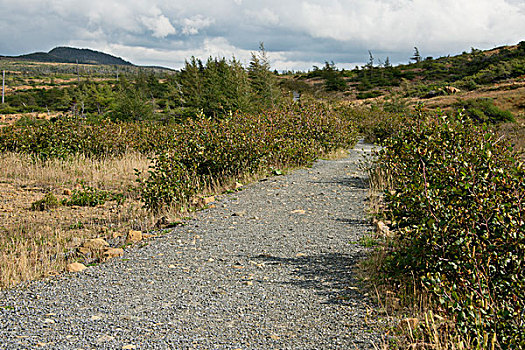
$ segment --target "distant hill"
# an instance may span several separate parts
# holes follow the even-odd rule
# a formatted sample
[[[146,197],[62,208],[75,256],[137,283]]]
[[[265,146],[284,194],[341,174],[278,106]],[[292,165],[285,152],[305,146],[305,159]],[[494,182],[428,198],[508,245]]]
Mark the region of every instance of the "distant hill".
[[[372,55],[369,63],[351,70],[337,69],[333,63],[326,62],[324,68],[314,67],[313,71],[294,73],[288,73],[287,79],[281,79],[281,85],[288,90],[303,93],[335,92],[358,99],[367,99],[390,95],[394,91],[399,92],[399,96],[405,98],[412,97],[430,99],[440,95],[455,94],[446,90],[447,85],[463,91],[470,91],[500,83],[513,79],[523,81],[525,77],[525,40],[515,45],[500,47],[484,51],[472,48],[470,52],[464,52],[460,55],[435,58],[431,57],[421,58],[418,49],[410,60],[415,62],[394,66],[386,63],[375,64]]]
[[[90,64],[117,65],[133,66],[133,64],[118,57],[101,52],[88,49],[80,49],[68,47],[56,47],[47,53],[43,52],[39,52],[23,55],[11,57],[12,58],[28,60],[40,62],[69,63],[73,63]]]

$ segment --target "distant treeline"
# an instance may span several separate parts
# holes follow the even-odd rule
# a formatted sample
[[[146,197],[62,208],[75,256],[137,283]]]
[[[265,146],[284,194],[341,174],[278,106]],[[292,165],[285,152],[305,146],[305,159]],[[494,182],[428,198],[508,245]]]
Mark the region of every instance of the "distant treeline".
[[[384,61],[378,60],[369,51],[369,60],[365,65],[352,70],[338,69],[333,62],[326,62],[324,67],[320,68],[315,66],[310,72],[294,74],[294,79],[285,84],[299,90],[308,90],[310,86],[300,82],[306,79],[319,78],[324,81],[323,87],[327,91],[346,91],[350,85],[357,87],[358,98],[366,98],[373,97],[383,94],[380,90],[395,86],[399,86],[408,81],[419,81],[422,85],[406,92],[410,95],[421,97],[437,87],[452,83],[461,89],[472,90],[479,85],[490,84],[507,79],[519,77],[525,75],[525,41],[521,41],[516,47],[503,47],[488,51],[483,51],[472,48],[470,53],[464,52],[460,55],[437,58],[429,57],[423,58],[416,47],[414,56],[409,59],[415,61],[411,64],[392,66],[388,57]]]
[[[236,112],[254,112],[274,106],[280,102],[281,95],[276,76],[270,70],[270,66],[264,48],[261,44],[261,50],[253,55],[248,67],[244,67],[235,57],[228,61],[224,58],[209,58],[205,63],[194,57],[186,61],[185,67],[179,73],[167,72],[155,72],[151,70],[139,70],[137,74],[123,73],[116,79],[104,81],[95,81],[85,78],[80,81],[44,89],[34,88],[6,95],[6,103],[0,107],[0,113],[51,112],[71,112],[76,115],[90,117],[108,117],[114,120],[180,120],[200,114],[216,118]]]

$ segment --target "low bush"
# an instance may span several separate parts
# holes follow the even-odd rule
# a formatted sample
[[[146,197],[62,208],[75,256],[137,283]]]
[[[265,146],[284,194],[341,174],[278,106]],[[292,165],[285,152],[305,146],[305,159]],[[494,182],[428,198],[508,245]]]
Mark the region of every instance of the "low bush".
[[[73,155],[81,154],[86,156],[99,158],[121,155],[128,151],[133,150],[143,153],[152,153],[156,148],[164,145],[172,127],[149,123],[132,123],[114,122],[107,120],[86,120],[82,118],[75,118],[63,117],[53,121],[24,122],[18,124],[0,128],[0,151],[29,154],[41,159],[66,158]]]
[[[282,105],[278,108],[259,113],[233,113],[220,119],[201,116],[176,123],[163,124],[143,121],[127,122],[117,122],[109,120],[87,120],[83,118],[60,118],[53,122],[27,123],[0,128],[0,151],[6,151],[30,154],[40,159],[66,158],[79,154],[89,157],[101,158],[120,155],[132,150],[152,157],[153,165],[148,174],[139,174],[142,198],[147,208],[157,210],[175,204],[181,204],[213,182],[243,174],[250,174],[275,168],[308,165],[321,155],[342,147],[349,147],[355,143],[356,135],[352,120],[328,106],[312,103]],[[75,193],[80,204],[70,205],[82,205],[94,192],[85,187],[82,193]]]
[[[525,216],[525,185],[523,164],[517,161],[512,150],[485,126],[480,126],[460,114],[456,117],[436,117],[409,124],[398,134],[384,142],[384,148],[378,152],[378,167],[388,170],[394,176],[394,186],[384,195],[384,216],[391,221],[396,237],[385,264],[385,272],[398,280],[411,281],[414,275],[418,282],[435,296],[440,310],[455,320],[455,331],[463,338],[481,349],[492,344],[501,348],[523,348],[525,344]]]
[[[454,105],[458,108],[463,108],[468,116],[479,123],[487,123],[494,124],[502,122],[515,122],[514,115],[509,111],[503,110],[496,106],[494,104],[493,100],[489,98],[476,98],[478,99],[460,100]]]
[[[398,112],[404,107],[400,104],[396,107],[392,106],[392,109],[375,106],[369,107],[365,106],[359,107],[339,106],[337,110],[343,117],[352,121],[355,125],[359,134],[366,142],[377,143],[395,134],[407,124],[420,117],[420,111],[414,114],[410,113],[405,109],[404,113]]]
[[[356,98],[359,99],[366,99],[378,97],[383,95],[383,92],[382,92],[378,90],[373,90],[371,91],[361,92],[356,95]]]
[[[50,192],[45,195],[43,199],[36,201],[31,204],[31,210],[36,211],[44,211],[57,208],[62,204],[60,202],[53,193]]]
[[[340,118],[338,113],[322,105],[291,105],[280,109],[252,115],[244,114],[236,114],[221,120],[200,119],[187,121],[177,134],[172,134],[168,147],[159,149],[154,159],[154,163],[147,177],[139,174],[142,197],[147,208],[157,211],[177,203],[184,203],[210,183],[241,174],[249,174],[287,166],[302,166],[310,164],[321,155],[343,147],[349,147],[355,143],[356,135],[351,121],[346,118]]]
[[[123,195],[116,195],[109,192],[98,189],[87,185],[83,183],[81,185],[82,189],[77,189],[72,192],[70,198],[62,200],[62,204],[68,206],[85,206],[94,207],[98,205],[103,205],[109,200],[116,200],[119,202],[123,199]]]

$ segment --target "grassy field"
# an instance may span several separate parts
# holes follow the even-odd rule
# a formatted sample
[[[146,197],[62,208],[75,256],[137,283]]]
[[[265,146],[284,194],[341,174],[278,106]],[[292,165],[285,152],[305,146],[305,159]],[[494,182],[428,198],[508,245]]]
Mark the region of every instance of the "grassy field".
[[[40,161],[26,155],[3,152],[0,156],[0,245],[0,271],[0,288],[12,286],[22,281],[58,274],[64,271],[67,263],[83,259],[76,255],[76,249],[85,239],[101,237],[109,241],[121,236],[125,236],[129,230],[147,230],[153,227],[154,217],[142,208],[137,195],[133,190],[135,183],[134,169],[147,170],[151,161],[139,153],[129,153],[117,158],[98,160],[80,157],[65,161],[61,160]],[[124,203],[120,204],[113,200],[93,207],[85,206],[68,206],[64,205],[48,210],[32,210],[32,204],[44,198],[47,194],[52,193],[58,200],[70,199],[72,191],[81,189],[81,183],[100,189],[127,194]]]

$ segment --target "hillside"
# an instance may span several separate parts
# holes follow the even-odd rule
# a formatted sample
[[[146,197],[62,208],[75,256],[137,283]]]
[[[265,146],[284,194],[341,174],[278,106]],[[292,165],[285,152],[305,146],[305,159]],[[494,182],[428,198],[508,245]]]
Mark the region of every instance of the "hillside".
[[[301,92],[313,93],[317,95],[324,93],[339,94],[346,99],[355,100],[364,100],[397,93],[401,98],[416,98],[427,99],[449,94],[444,87],[451,85],[463,91],[472,91],[508,81],[512,79],[520,81],[525,77],[525,40],[516,45],[501,47],[485,51],[472,48],[470,53],[464,52],[460,55],[436,58],[430,57],[422,58],[417,51],[412,59],[412,63],[393,66],[388,63],[388,58],[385,63],[375,64],[378,60],[370,53],[369,62],[365,65],[351,70],[337,69],[335,64],[326,62],[323,68],[313,67],[312,71],[294,74],[288,74],[283,81],[284,87]]]
[[[56,47],[47,53],[43,52],[38,52],[12,57],[13,58],[42,62],[65,63],[95,64],[110,65],[119,65],[132,66],[133,64],[118,57],[101,52],[89,49],[82,49],[67,47]]]

